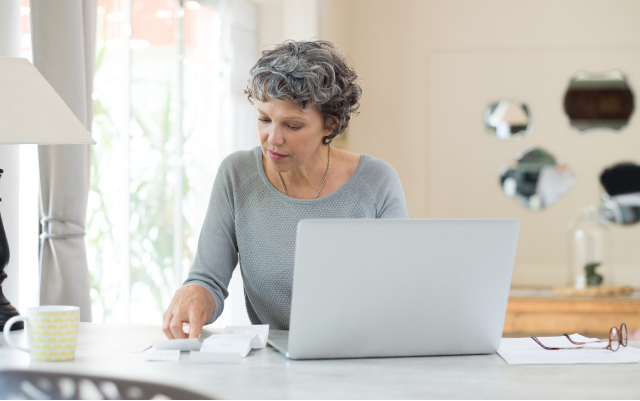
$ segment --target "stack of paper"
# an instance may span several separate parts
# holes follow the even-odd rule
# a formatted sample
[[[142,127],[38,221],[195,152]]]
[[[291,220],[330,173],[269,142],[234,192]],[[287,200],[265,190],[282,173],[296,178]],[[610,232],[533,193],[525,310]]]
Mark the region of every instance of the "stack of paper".
[[[640,349],[621,346],[616,352],[604,349],[608,344],[608,342],[593,343],[584,345],[573,345],[565,336],[559,337],[538,337],[539,341],[547,347],[568,348],[572,349],[552,350],[547,350],[543,348],[530,338],[502,338],[498,353],[509,365],[530,364],[588,364],[611,363],[640,363]],[[598,339],[585,337],[578,334],[574,334],[570,336],[573,341],[580,342],[596,341]]]
[[[268,339],[269,325],[253,325],[251,326],[230,326],[225,329],[223,334],[213,334],[204,341],[199,351],[191,351],[191,362],[200,363],[231,362],[239,362],[241,358],[246,357],[251,349],[259,349],[265,347]]]

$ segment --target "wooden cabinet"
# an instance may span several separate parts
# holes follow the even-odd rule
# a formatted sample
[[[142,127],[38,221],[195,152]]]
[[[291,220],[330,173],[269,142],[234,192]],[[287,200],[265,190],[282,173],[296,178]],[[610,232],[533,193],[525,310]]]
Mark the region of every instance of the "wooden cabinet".
[[[507,308],[503,336],[508,337],[538,335],[561,335],[565,333],[571,334],[577,332],[581,334],[605,337],[612,326],[619,326],[622,322],[626,323],[630,332],[640,329],[640,290],[626,296],[622,296],[594,298],[561,296],[555,295],[552,289],[512,289]]]

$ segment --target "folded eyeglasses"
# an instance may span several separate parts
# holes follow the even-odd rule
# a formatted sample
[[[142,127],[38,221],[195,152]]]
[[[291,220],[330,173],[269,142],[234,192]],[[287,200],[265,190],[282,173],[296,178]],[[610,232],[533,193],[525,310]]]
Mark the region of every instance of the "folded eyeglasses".
[[[530,336],[534,341],[543,348],[547,350],[578,349],[606,349],[614,352],[618,350],[620,346],[627,347],[627,327],[625,323],[622,323],[619,330],[616,326],[610,328],[608,344],[606,347],[573,347],[569,348],[557,347],[548,347],[542,344],[536,336]],[[565,333],[564,335],[572,344],[577,345],[597,344],[598,343],[602,344],[606,343],[606,340],[602,340],[582,342],[577,342],[572,340],[569,335]]]

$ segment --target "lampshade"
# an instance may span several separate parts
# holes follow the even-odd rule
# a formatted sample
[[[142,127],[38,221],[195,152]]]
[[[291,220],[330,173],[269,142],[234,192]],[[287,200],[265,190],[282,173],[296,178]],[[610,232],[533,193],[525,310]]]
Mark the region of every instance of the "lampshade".
[[[96,144],[87,130],[47,81],[27,59],[10,57],[0,57],[0,144]]]

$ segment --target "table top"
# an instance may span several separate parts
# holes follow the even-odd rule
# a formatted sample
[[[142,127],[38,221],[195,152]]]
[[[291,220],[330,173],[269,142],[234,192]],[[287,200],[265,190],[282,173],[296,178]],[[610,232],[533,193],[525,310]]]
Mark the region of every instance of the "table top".
[[[0,370],[13,369],[31,369],[139,380],[178,386],[215,398],[266,399],[352,399],[460,398],[491,399],[572,399],[576,398],[637,399],[640,395],[640,364],[580,365],[528,365],[510,366],[496,354],[489,355],[294,361],[286,358],[270,346],[252,352],[238,364],[193,364],[189,362],[189,353],[182,353],[180,362],[150,362],[144,360],[144,353],[118,353],[113,350],[121,345],[150,343],[165,338],[159,326],[125,325],[82,323],[80,328],[76,360],[71,362],[31,362],[28,354],[9,347],[4,339],[0,339]],[[23,331],[13,333],[18,341],[27,342]],[[640,342],[632,342],[630,346],[640,348]]]

